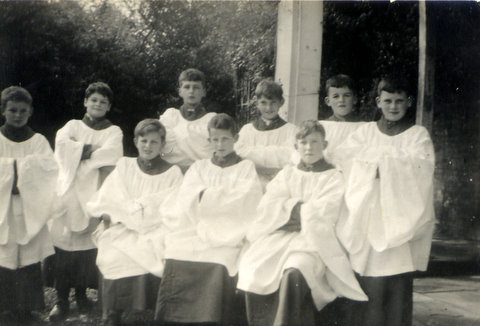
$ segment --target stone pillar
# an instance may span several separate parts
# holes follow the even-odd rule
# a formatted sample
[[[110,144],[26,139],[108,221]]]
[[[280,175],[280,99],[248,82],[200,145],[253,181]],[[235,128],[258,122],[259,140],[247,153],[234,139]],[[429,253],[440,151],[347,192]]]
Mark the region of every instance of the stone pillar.
[[[307,119],[318,119],[318,112],[321,64],[323,23],[323,1],[293,1],[283,0],[279,3],[278,13],[276,68],[275,79],[283,85],[285,103],[280,110],[280,116],[290,122],[297,124]]]
[[[424,126],[432,133],[434,104],[434,79],[435,57],[435,45],[434,16],[430,12],[433,8],[424,1],[419,1],[419,59],[418,82],[417,107],[416,118],[416,123]]]

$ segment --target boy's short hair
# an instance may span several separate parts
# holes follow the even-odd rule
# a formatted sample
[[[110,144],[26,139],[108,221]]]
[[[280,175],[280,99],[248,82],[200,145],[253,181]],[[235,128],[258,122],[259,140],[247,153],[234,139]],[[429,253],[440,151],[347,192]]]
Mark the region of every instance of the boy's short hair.
[[[178,78],[178,83],[180,88],[181,87],[183,82],[186,81],[199,81],[201,82],[203,87],[206,88],[206,82],[204,73],[197,69],[193,68],[189,68],[181,72]]]
[[[380,97],[381,91],[385,91],[389,93],[400,93],[405,92],[407,96],[412,96],[410,85],[406,79],[400,76],[385,75],[381,78],[378,83],[376,89],[376,95]]]
[[[134,137],[136,138],[140,136],[144,136],[149,133],[151,132],[155,132],[159,133],[162,140],[162,142],[164,142],[166,137],[166,129],[160,121],[156,119],[144,119],[137,124],[134,130]]]
[[[276,82],[269,78],[267,78],[259,82],[255,90],[255,96],[257,99],[263,96],[264,97],[271,100],[272,99],[277,99],[281,101],[284,101],[283,94],[283,90],[280,84],[276,83]]]
[[[24,88],[17,86],[12,86],[5,88],[1,93],[1,112],[3,113],[6,108],[8,101],[12,101],[21,102],[27,103],[31,108],[33,100],[31,94]]]
[[[325,89],[327,96],[330,87],[340,88],[345,87],[349,88],[355,95],[356,93],[356,86],[353,79],[349,76],[344,74],[339,74],[328,78],[325,85]]]
[[[209,132],[211,128],[212,129],[228,130],[231,132],[232,136],[234,136],[238,134],[238,128],[237,124],[233,118],[227,114],[223,113],[218,113],[220,114],[216,114],[209,122],[207,126]]]
[[[113,100],[113,92],[109,86],[109,85],[103,82],[94,82],[89,85],[85,91],[85,99],[88,99],[92,94],[97,93],[98,93],[108,98],[108,99],[110,103],[111,104]]]
[[[324,127],[316,120],[307,120],[305,121],[304,121],[300,124],[298,132],[296,134],[296,139],[298,140],[303,139],[309,135],[315,132],[317,132],[321,134],[324,139],[325,139],[326,133]]]

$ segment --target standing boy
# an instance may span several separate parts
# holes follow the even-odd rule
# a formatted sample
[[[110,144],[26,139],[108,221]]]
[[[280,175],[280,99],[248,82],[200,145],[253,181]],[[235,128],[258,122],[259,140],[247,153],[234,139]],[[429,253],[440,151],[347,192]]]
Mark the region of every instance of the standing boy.
[[[234,144],[238,137],[235,121],[227,114],[218,114],[208,123],[209,139],[215,150],[212,158],[197,161],[188,169],[178,195],[178,204],[182,207],[181,223],[177,223],[176,230],[166,236],[165,268],[156,308],[155,319],[167,323],[207,323],[211,325],[227,325],[231,322],[236,284],[235,276],[238,269],[238,257],[243,247],[245,234],[252,220],[258,201],[261,196],[261,188],[253,163],[248,160],[243,160],[234,152]]]
[[[357,300],[367,300],[355,278],[349,262],[336,237],[335,228],[344,192],[343,177],[341,173],[323,159],[323,151],[327,144],[323,127],[316,121],[304,121],[296,137],[296,148],[301,159],[297,166],[286,166],[267,186],[267,190],[258,207],[257,218],[250,228],[247,237],[251,244],[242,256],[239,271],[238,289],[246,291],[247,314],[249,325],[275,326],[284,325],[315,326],[315,311],[320,309],[340,295]]]
[[[30,311],[44,309],[44,298],[41,271],[41,260],[54,253],[52,243],[46,223],[53,215],[53,208],[56,201],[55,186],[58,169],[50,146],[45,137],[33,131],[26,125],[33,112],[31,94],[22,87],[10,86],[1,92],[1,112],[6,121],[0,128],[0,292],[0,312],[10,311],[22,326],[33,320]]]
[[[250,123],[242,127],[239,133],[239,141],[234,145],[238,155],[254,162],[261,181],[264,187],[285,165],[290,164],[294,151],[294,140],[296,130],[296,126],[281,119],[278,114],[280,107],[284,104],[283,91],[279,84],[269,79],[263,79],[257,86],[255,90],[255,100],[260,116]]]
[[[69,296],[70,288],[75,288],[75,297],[79,311],[84,312],[91,308],[92,304],[86,297],[86,288],[96,286],[98,277],[95,262],[97,251],[91,237],[92,232],[98,223],[96,219],[91,219],[86,210],[86,203],[99,187],[105,176],[112,169],[119,158],[123,155],[122,132],[118,126],[113,125],[105,116],[110,109],[113,97],[113,93],[107,84],[100,82],[89,84],[85,92],[84,105],[86,109],[86,114],[82,120],[71,120],[57,132],[55,143],[55,154],[60,170],[56,189],[66,210],[65,214],[59,218],[54,220],[51,227],[51,232],[55,248],[55,286],[57,294],[57,301],[48,318],[53,321],[61,320],[67,316],[69,309]]]
[[[424,127],[412,124],[407,113],[413,101],[408,92],[408,84],[400,78],[387,78],[382,78],[377,87],[376,105],[383,112],[380,121],[367,123],[356,130],[338,149],[346,176],[346,190],[345,199],[348,212],[338,225],[338,233],[342,243],[347,250],[354,270],[358,275],[359,282],[370,300],[362,306],[361,325],[412,325],[412,300],[413,272],[426,270],[428,262],[434,223],[433,196],[434,150],[428,131]]]
[[[167,131],[166,143],[164,149],[164,158],[167,162],[179,165],[183,172],[196,160],[210,158],[212,153],[212,147],[208,140],[207,124],[216,113],[207,113],[205,108],[202,104],[202,99],[206,96],[205,77],[203,73],[196,69],[191,68],[181,72],[179,79],[179,96],[183,99],[183,104],[179,109],[173,108],[167,109],[160,117],[160,121],[165,127]]]
[[[331,108],[333,113],[328,119],[320,121],[326,132],[326,139],[329,144],[324,154],[326,159],[335,164],[335,149],[347,138],[349,134],[353,132],[364,123],[360,121],[358,113],[355,109],[357,101],[357,93],[353,79],[347,75],[340,74],[329,78],[326,82],[325,90],[327,95],[325,98],[325,104]]]

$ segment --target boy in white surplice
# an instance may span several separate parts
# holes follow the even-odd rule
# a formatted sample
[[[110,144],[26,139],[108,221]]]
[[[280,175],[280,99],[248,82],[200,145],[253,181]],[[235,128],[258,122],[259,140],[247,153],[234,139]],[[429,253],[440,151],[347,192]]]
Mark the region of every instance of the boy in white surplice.
[[[117,163],[116,167],[86,206],[90,216],[102,217],[104,222],[95,233],[98,249],[97,264],[103,276],[102,293],[103,318],[106,325],[119,325],[121,311],[131,309],[138,311],[153,308],[160,280],[163,274],[164,256],[163,238],[167,230],[163,222],[166,211],[172,203],[183,179],[180,168],[163,160],[160,153],[165,143],[166,132],[164,126],[156,119],[145,119],[136,126],[134,142],[139,154],[137,158],[123,157]]]
[[[110,110],[113,97],[113,93],[107,84],[100,82],[89,84],[85,92],[84,105],[86,109],[86,114],[82,120],[71,120],[57,132],[55,142],[55,157],[59,165],[59,175],[56,189],[66,210],[64,215],[54,220],[50,229],[55,248],[55,287],[57,294],[57,302],[48,316],[51,321],[57,321],[67,317],[69,310],[69,296],[70,288],[75,288],[75,300],[80,311],[87,311],[93,306],[86,296],[86,287],[97,287],[98,274],[95,264],[97,250],[90,235],[96,227],[97,219],[91,219],[86,210],[86,204],[90,197],[97,191],[105,177],[113,168],[119,158],[123,156],[122,132],[120,128],[114,125],[106,118],[106,113]]]
[[[346,187],[345,200],[348,211],[341,218],[337,228],[339,238],[349,254],[350,261],[363,289],[370,299],[368,303],[361,303],[360,313],[355,314],[363,320],[354,323],[360,325],[412,325],[412,303],[413,271],[424,271],[427,267],[434,224],[433,193],[434,150],[428,131],[423,126],[413,125],[413,114],[409,109],[412,104],[408,84],[401,76],[382,78],[377,86],[377,105],[383,114],[379,121],[364,124],[348,137],[338,148],[336,152],[346,176]]]
[[[240,260],[238,288],[246,292],[247,314],[249,325],[302,325],[306,326],[315,324],[315,310],[319,310],[338,296],[348,297],[355,300],[363,300],[367,299],[356,280],[347,257],[340,245],[335,234],[335,225],[337,221],[344,192],[343,175],[323,159],[323,151],[326,145],[324,128],[316,121],[311,120],[303,122],[296,136],[296,148],[301,159],[299,165],[285,167],[267,186],[267,190],[257,209],[257,218],[250,228],[247,237],[251,244]]]
[[[32,318],[30,311],[44,309],[44,296],[42,284],[41,260],[54,253],[52,242],[47,227],[47,220],[53,216],[56,201],[55,186],[58,170],[51,147],[45,138],[26,125],[33,112],[31,94],[22,87],[12,86],[3,90],[1,94],[1,112],[6,121],[0,128],[0,312],[8,311],[12,313],[19,324],[27,324]]]
[[[239,255],[243,247],[246,232],[252,222],[257,204],[261,196],[261,187],[253,162],[241,159],[234,151],[233,146],[238,136],[235,121],[227,114],[218,114],[208,123],[209,139],[215,150],[213,158],[196,161],[187,171],[178,195],[178,203],[181,207],[177,229],[166,236],[165,269],[159,292],[155,316],[156,320],[169,323],[204,323],[222,325],[229,325],[231,321],[232,305],[235,294]]]

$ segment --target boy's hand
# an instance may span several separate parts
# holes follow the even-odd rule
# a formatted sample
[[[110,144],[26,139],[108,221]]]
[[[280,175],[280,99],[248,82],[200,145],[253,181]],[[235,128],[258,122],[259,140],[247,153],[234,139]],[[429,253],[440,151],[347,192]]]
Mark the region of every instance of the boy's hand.
[[[91,144],[85,144],[83,148],[82,154],[81,156],[81,160],[85,160],[90,158],[94,150],[93,149]]]
[[[287,223],[278,229],[279,230],[289,232],[300,232],[301,230],[301,221],[300,210],[301,206],[303,203],[302,202],[298,202],[293,208],[291,212],[290,218]]]
[[[97,227],[100,222],[101,221],[97,218],[91,218],[90,217],[88,227],[83,230],[79,232],[75,232],[80,235],[90,233],[94,231]]]
[[[105,229],[109,228],[109,227],[111,223],[111,219],[109,215],[107,214],[102,214],[101,218],[103,221],[105,228]]]

